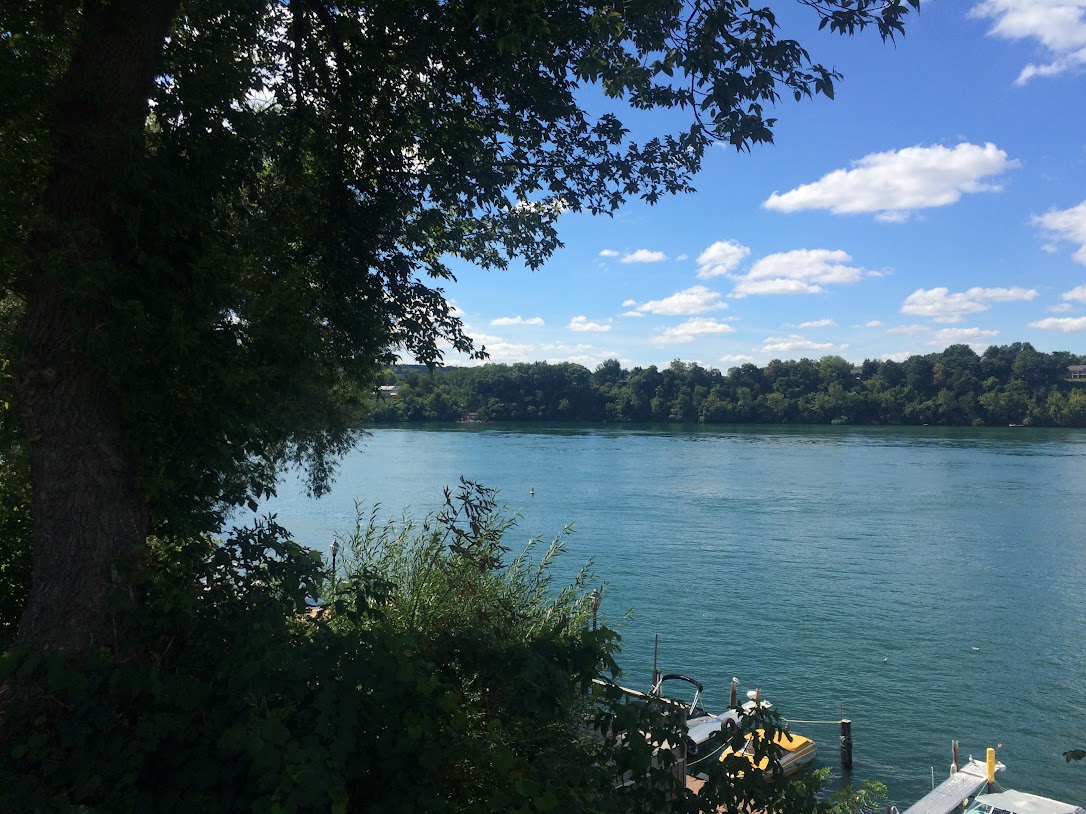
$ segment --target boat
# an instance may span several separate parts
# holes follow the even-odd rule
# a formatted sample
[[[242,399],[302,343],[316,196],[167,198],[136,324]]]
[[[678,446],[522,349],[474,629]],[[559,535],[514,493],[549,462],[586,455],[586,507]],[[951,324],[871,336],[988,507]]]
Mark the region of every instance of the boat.
[[[1086,814],[1082,807],[1048,798],[1013,790],[1007,790],[1000,792],[977,795],[966,809],[964,814]]]
[[[657,674],[656,680],[648,695],[649,699],[659,699],[671,704],[681,705],[685,710],[687,732],[686,745],[686,764],[689,775],[698,773],[700,765],[718,757],[726,747],[728,740],[740,724],[739,714],[732,708],[720,715],[707,712],[701,704],[701,698],[704,688],[701,682],[682,674]],[[664,682],[685,682],[694,688],[693,700],[689,703],[673,698],[671,688],[665,695]],[[738,680],[733,678],[733,692]]]
[[[668,709],[681,710],[686,722],[686,772],[694,777],[703,773],[706,765],[732,752],[731,743],[733,737],[742,724],[741,713],[749,715],[759,708],[768,708],[773,705],[762,699],[760,689],[747,692],[748,701],[740,708],[737,702],[738,678],[732,677],[728,710],[718,715],[705,710],[701,702],[704,686],[700,681],[682,674],[662,674],[656,666],[659,640],[657,636],[654,653],[651,689],[646,693],[594,678],[594,683],[604,686],[610,685],[621,691],[628,701],[664,711]],[[790,733],[786,728],[775,737],[774,742],[781,750],[780,762],[785,776],[793,774],[815,758],[815,744],[811,739]],[[764,730],[757,730],[756,734],[748,736],[743,752],[754,763],[754,738],[765,738]],[[683,683],[693,688],[693,699],[688,702],[678,696],[689,694],[689,689],[678,691]],[[768,760],[763,758],[758,767],[765,770]]]
[[[782,776],[791,776],[812,762],[816,756],[816,744],[809,737],[791,733],[787,728],[776,733],[772,742],[780,749],[780,763]],[[769,757],[755,758],[761,741],[766,737],[764,729],[759,729],[747,737],[743,748],[740,752],[752,765],[766,773],[769,766]],[[720,757],[722,761],[728,756],[734,753],[730,747],[722,751]],[[767,774],[772,777],[773,771]]]

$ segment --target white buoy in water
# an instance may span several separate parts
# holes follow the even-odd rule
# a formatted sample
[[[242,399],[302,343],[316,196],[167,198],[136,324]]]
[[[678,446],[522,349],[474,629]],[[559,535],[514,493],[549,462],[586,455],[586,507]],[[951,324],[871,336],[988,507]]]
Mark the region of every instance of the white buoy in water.
[[[530,496],[534,496],[535,494],[535,490],[533,485],[530,489]]]

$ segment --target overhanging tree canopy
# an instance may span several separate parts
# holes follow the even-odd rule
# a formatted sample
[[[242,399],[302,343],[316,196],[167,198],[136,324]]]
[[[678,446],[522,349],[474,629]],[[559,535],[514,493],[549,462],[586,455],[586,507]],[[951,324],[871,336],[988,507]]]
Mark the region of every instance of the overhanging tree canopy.
[[[32,647],[80,649],[101,639],[100,616],[115,562],[137,554],[154,523],[194,529],[214,528],[222,508],[267,493],[285,456],[308,462],[318,491],[336,454],[349,445],[359,403],[378,366],[400,353],[437,363],[444,342],[461,352],[476,352],[441,292],[453,256],[485,268],[503,267],[515,256],[538,268],[559,244],[555,224],[562,211],[612,212],[627,199],[688,191],[707,144],[720,139],[742,150],[773,137],[768,108],[782,96],[832,95],[836,73],[812,62],[797,41],[779,38],[773,11],[742,0],[630,0],[624,3],[292,0],[29,0],[0,6],[0,247],[0,287],[23,308],[15,386],[33,478],[34,585],[19,637]],[[824,28],[847,34],[872,26],[884,39],[903,31],[903,18],[919,0],[799,0]],[[681,129],[638,143],[615,115],[589,116],[578,94],[589,85],[637,109],[680,108],[688,112]]]

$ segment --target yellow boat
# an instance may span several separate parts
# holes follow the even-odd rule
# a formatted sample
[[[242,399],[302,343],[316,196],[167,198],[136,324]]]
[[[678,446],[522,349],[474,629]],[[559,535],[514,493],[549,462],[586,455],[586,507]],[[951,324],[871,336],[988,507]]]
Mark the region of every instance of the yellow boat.
[[[780,761],[781,769],[784,776],[790,776],[814,760],[816,753],[816,744],[809,738],[782,730],[777,733],[774,742],[781,750]],[[765,738],[765,731],[759,728],[753,735],[749,736],[741,753],[750,763],[767,773],[769,761],[768,757],[762,757],[755,765],[756,739],[760,741]],[[721,762],[734,752],[729,748],[723,751],[720,757]]]

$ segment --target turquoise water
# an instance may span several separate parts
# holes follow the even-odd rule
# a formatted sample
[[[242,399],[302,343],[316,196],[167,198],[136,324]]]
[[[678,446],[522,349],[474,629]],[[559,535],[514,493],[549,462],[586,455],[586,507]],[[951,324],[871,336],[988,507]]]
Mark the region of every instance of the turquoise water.
[[[500,498],[522,517],[511,539],[554,536],[568,523],[576,524],[561,568],[569,575],[590,557],[606,586],[601,615],[613,623],[636,611],[621,629],[626,683],[647,689],[655,634],[660,634],[660,668],[699,677],[706,685],[707,708],[724,707],[733,674],[745,689],[759,686],[787,717],[799,721],[853,720],[854,780],[882,778],[899,806],[910,803],[947,775],[951,738],[960,740],[962,759],[998,745],[1002,785],[1086,805],[1086,763],[1064,764],[1062,751],[1086,743],[1086,433],[1072,431],[915,428],[769,427],[659,428],[444,426],[376,429],[343,464],[334,490],[320,501],[307,500],[296,480],[288,478],[272,508],[303,543],[327,550],[334,533],[352,525],[355,501],[382,504],[381,515],[423,514],[440,506],[442,489],[463,475],[500,490]],[[819,765],[838,768],[836,724],[796,724],[793,728],[819,741]]]

